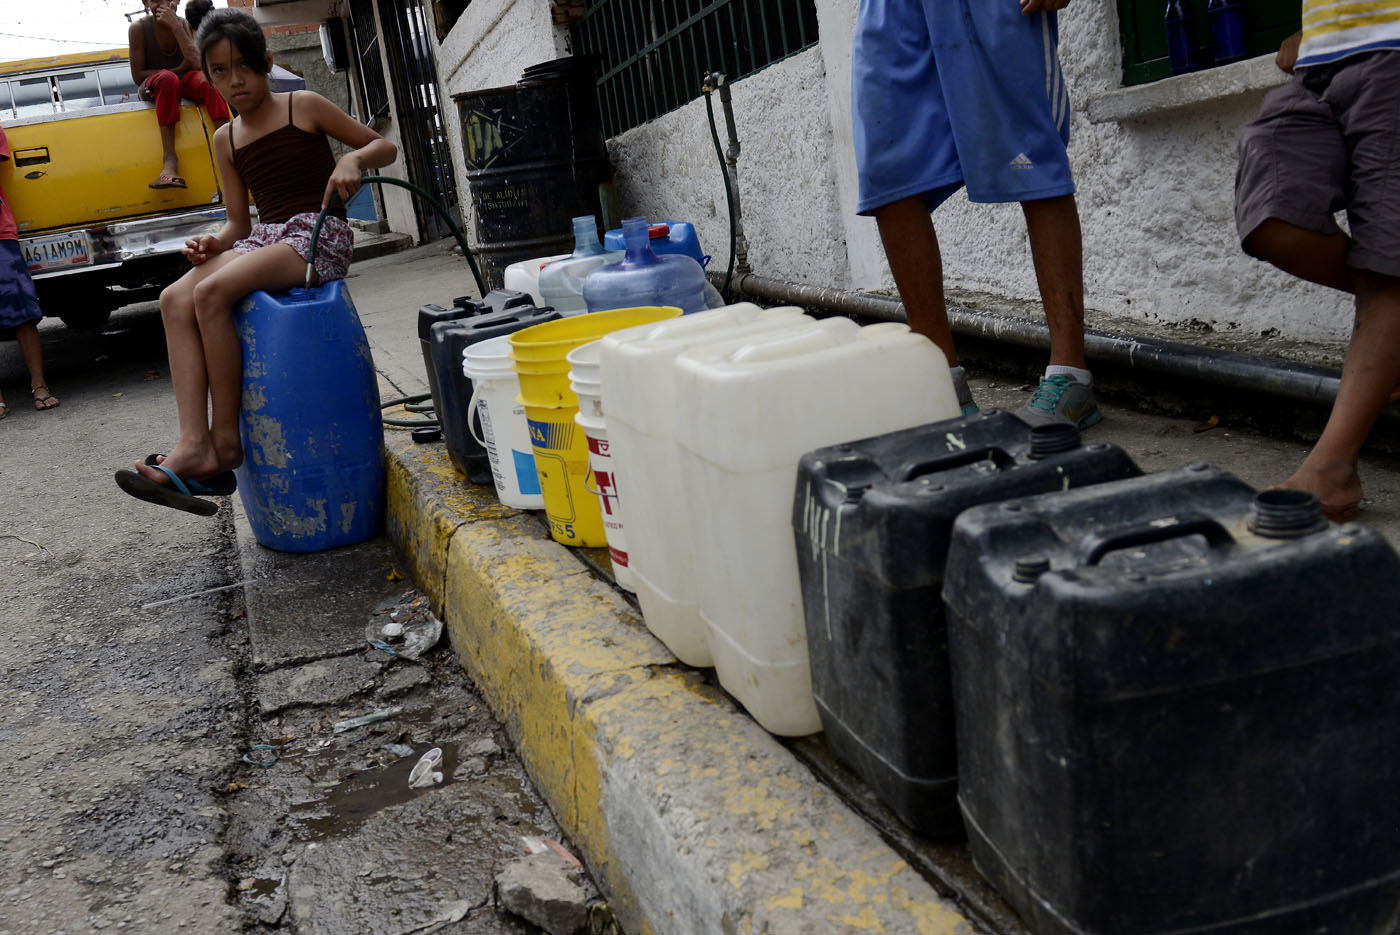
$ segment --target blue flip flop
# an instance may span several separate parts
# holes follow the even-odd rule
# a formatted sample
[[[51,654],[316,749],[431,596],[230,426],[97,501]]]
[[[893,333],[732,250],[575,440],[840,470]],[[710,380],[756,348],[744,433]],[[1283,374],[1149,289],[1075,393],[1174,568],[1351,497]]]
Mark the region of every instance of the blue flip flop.
[[[217,473],[201,480],[183,480],[193,494],[208,496],[225,496],[233,494],[237,489],[237,482],[235,473],[230,470]],[[145,464],[163,471],[175,482],[180,481],[159,463],[160,453],[151,453],[144,460]]]
[[[219,475],[200,481],[182,479],[171,470],[148,459],[147,464],[164,473],[170,478],[171,484],[157,483],[139,472],[123,469],[115,473],[116,484],[126,493],[140,500],[204,516],[212,516],[218,511],[218,504],[202,497],[221,495],[221,490],[228,486]],[[217,479],[221,480],[218,485],[220,490],[212,489],[209,484]],[[232,472],[226,472],[232,481]]]

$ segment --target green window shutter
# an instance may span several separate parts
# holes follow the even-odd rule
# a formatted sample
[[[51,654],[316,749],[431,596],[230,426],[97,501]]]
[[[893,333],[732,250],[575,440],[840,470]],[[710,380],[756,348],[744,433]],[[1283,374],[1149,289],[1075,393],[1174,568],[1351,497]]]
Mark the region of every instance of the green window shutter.
[[[1123,53],[1123,85],[1142,84],[1170,76],[1164,22],[1165,0],[1117,0]],[[1250,56],[1276,52],[1283,39],[1300,29],[1301,0],[1244,0],[1243,15]],[[1201,62],[1209,63],[1211,43],[1206,0],[1186,0],[1195,14],[1197,56]]]

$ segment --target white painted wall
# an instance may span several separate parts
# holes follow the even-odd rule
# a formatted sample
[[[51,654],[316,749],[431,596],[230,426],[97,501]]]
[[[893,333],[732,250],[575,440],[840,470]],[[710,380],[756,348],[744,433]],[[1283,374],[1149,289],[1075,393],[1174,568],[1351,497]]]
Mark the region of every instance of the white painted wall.
[[[1283,354],[1287,341],[1313,341],[1339,349],[1350,331],[1350,299],[1290,278],[1240,252],[1233,226],[1233,185],[1237,132],[1252,118],[1266,86],[1279,80],[1258,62],[1206,77],[1198,102],[1115,120],[1102,115],[1124,109],[1114,0],[1076,0],[1061,16],[1061,58],[1075,108],[1070,149],[1084,231],[1086,292],[1090,324],[1181,327],[1181,340],[1200,340],[1207,329]],[[732,85],[741,149],[738,183],[752,267],[765,276],[813,284],[868,289],[893,289],[873,221],[855,216],[856,185],[850,121],[850,52],[857,5],[851,0],[817,0],[821,44]],[[728,260],[728,226],[723,187],[701,99],[610,141],[623,214],[692,221],[720,270]],[[551,22],[549,0],[475,0],[439,50],[439,73],[447,95],[512,82],[526,65],[568,53],[564,32]],[[1033,301],[1037,294],[1021,212],[1013,205],[972,205],[960,193],[935,214],[949,288]],[[452,105],[446,109],[460,178],[465,186],[457,113]],[[1195,79],[1172,79],[1157,94],[1170,100]],[[716,94],[715,107],[722,143],[727,144]],[[1254,83],[1241,92],[1239,77],[1248,71]]]

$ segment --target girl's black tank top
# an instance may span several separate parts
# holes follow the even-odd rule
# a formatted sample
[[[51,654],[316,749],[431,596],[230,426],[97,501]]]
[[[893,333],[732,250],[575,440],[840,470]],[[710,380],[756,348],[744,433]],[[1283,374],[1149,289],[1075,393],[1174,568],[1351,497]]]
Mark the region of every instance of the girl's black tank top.
[[[261,137],[239,150],[233,140],[233,122],[229,126],[229,138],[235,167],[251,192],[261,223],[284,223],[296,214],[319,212],[326,185],[337,164],[326,135],[299,129],[292,121],[292,103],[295,92],[288,92],[288,124]],[[343,202],[338,199],[326,214],[345,220],[346,214]]]

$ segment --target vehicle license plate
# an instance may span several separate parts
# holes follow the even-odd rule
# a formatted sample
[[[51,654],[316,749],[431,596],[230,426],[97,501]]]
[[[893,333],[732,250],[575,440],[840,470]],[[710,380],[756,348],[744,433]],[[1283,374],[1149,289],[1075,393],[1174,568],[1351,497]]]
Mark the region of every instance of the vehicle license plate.
[[[76,231],[31,239],[22,241],[22,250],[29,272],[34,273],[56,269],[88,265],[91,261],[89,237],[85,231]]]

